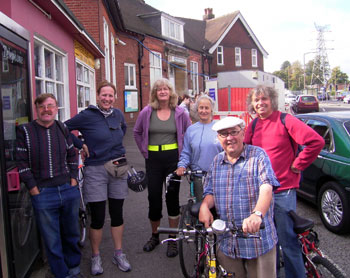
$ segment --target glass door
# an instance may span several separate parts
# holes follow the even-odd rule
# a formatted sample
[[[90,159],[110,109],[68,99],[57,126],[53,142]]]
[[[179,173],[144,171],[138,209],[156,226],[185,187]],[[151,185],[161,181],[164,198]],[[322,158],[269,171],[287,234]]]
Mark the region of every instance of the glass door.
[[[1,250],[1,259],[4,261],[6,256],[8,277],[24,277],[33,263],[39,252],[39,241],[29,194],[23,183],[20,183],[15,154],[16,136],[16,126],[26,123],[30,120],[30,91],[29,87],[28,42],[5,27],[0,24],[0,95],[1,99],[0,104],[0,132],[1,182],[0,186],[2,214],[0,216],[0,223],[4,228],[4,236],[6,244],[6,250]],[[4,266],[4,262],[2,262],[2,273],[5,273]]]

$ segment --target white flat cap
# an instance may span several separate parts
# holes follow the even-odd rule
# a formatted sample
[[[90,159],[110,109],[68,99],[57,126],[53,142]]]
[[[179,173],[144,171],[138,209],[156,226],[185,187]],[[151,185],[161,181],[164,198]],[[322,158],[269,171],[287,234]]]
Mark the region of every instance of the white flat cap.
[[[230,128],[243,124],[243,126],[245,126],[245,122],[241,119],[237,117],[232,116],[228,116],[218,121],[214,124],[212,128],[214,131],[218,131]]]

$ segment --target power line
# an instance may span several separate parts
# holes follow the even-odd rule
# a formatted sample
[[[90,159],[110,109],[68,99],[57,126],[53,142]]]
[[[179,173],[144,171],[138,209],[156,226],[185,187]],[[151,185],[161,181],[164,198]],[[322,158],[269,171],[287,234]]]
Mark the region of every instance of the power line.
[[[156,57],[171,66],[179,69],[186,72],[191,74],[200,76],[204,77],[208,77],[210,76],[205,74],[199,73],[197,73],[186,69],[182,67],[172,63],[167,60],[162,58],[151,50],[140,41],[136,38],[131,36],[129,37],[135,40],[144,48]]]

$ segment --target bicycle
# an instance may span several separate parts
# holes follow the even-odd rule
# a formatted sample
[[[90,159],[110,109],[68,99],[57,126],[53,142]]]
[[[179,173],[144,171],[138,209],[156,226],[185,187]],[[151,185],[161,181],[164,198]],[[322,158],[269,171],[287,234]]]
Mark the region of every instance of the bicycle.
[[[345,278],[346,276],[343,272],[332,260],[325,256],[323,252],[319,248],[319,243],[318,234],[312,229],[314,225],[313,221],[302,217],[297,215],[295,211],[289,211],[289,215],[292,219],[294,223],[294,230],[298,237],[302,250],[305,267],[306,275],[307,278],[329,278],[333,277],[338,278]]]
[[[161,233],[178,234],[178,238],[170,238],[166,239],[161,242],[163,244],[168,241],[175,241],[191,243],[196,245],[196,253],[191,260],[192,266],[187,269],[185,273],[183,268],[182,270],[185,277],[196,278],[211,278],[234,277],[234,274],[225,270],[221,265],[217,264],[215,248],[218,243],[216,240],[216,235],[223,235],[230,232],[230,236],[245,238],[260,238],[260,236],[253,234],[244,234],[241,228],[236,227],[233,221],[230,223],[219,219],[215,219],[210,228],[205,228],[203,224],[199,223],[194,227],[188,226],[185,228],[167,228],[159,227],[157,232]],[[198,203],[192,207],[192,214],[194,217],[198,216],[200,203]]]
[[[84,247],[85,242],[86,238],[87,228],[87,209],[83,196],[83,190],[84,170],[84,166],[85,165],[81,164],[78,167],[78,185],[80,196],[79,218],[80,236],[80,238],[78,243],[80,247]]]
[[[201,237],[195,237],[194,241],[186,240],[187,241],[179,240],[179,258],[180,264],[184,277],[189,278],[194,277],[192,272],[193,270],[194,258],[197,260],[196,255],[202,247],[203,243]],[[179,228],[183,229],[187,227],[194,227],[199,223],[197,218],[191,214],[191,208],[197,201],[194,195],[194,187],[193,176],[198,175],[204,177],[207,172],[199,170],[192,171],[188,170],[184,172],[184,176],[190,176],[190,196],[187,202],[187,204],[182,207],[182,211],[181,216],[179,222]],[[181,182],[181,180],[174,179],[176,173],[170,173],[166,178],[166,188],[168,188],[170,181],[176,181]]]

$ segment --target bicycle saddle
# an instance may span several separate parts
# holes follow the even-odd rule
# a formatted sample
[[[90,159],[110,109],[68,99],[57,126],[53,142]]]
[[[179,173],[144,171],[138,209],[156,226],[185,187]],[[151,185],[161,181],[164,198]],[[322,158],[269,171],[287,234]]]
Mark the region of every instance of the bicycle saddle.
[[[311,229],[314,225],[314,223],[313,221],[302,217],[298,215],[297,215],[295,211],[292,210],[288,212],[289,215],[292,219],[294,223],[294,230],[296,234],[299,234]]]

